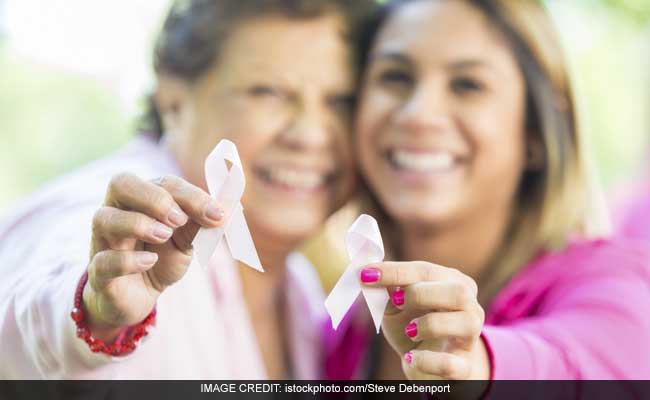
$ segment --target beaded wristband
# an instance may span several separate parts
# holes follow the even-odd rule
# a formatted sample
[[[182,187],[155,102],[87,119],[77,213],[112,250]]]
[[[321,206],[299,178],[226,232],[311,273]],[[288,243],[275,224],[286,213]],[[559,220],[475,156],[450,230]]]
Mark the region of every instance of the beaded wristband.
[[[138,343],[144,336],[148,335],[148,327],[155,324],[156,307],[151,312],[144,320],[137,324],[123,329],[112,344],[107,345],[100,339],[94,338],[84,321],[85,315],[82,305],[82,297],[83,291],[88,279],[88,274],[86,270],[80,279],[75,292],[74,305],[70,315],[77,328],[76,333],[77,337],[85,341],[92,352],[97,353],[101,352],[108,355],[119,356],[128,354],[135,350]]]

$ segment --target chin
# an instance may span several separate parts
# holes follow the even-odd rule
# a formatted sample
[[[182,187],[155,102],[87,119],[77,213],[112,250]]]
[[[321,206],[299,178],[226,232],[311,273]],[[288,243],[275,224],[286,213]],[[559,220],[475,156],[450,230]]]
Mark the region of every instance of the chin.
[[[420,226],[426,226],[435,227],[443,224],[452,219],[455,213],[453,205],[446,199],[434,198],[424,199],[412,199],[404,198],[397,202],[389,202],[385,203],[385,208],[391,218],[399,225]]]
[[[323,227],[327,214],[319,210],[313,210],[306,208],[289,207],[285,208],[272,207],[272,209],[258,210],[249,209],[245,211],[253,236],[257,237],[265,242],[273,241],[273,245],[286,246],[297,246],[302,242],[318,232]]]

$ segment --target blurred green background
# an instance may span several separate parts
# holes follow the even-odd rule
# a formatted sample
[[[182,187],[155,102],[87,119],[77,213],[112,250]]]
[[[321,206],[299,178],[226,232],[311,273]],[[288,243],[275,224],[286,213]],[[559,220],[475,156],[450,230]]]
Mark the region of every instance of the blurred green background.
[[[135,120],[141,111],[142,99],[152,87],[153,79],[150,63],[150,50],[154,35],[169,4],[167,0],[116,0],[109,2],[70,0],[0,0],[0,209],[28,194],[43,182],[114,150],[135,134]],[[650,0],[547,0],[548,5],[560,29],[574,73],[587,130],[601,177],[607,186],[614,187],[639,173],[650,151]]]

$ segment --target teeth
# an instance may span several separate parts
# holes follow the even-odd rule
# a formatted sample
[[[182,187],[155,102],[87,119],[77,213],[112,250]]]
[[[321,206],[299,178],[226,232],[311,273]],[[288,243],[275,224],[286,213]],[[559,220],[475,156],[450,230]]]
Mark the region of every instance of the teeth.
[[[417,153],[401,150],[392,151],[392,160],[397,167],[404,169],[420,172],[427,172],[447,170],[453,166],[454,162],[454,158],[450,153],[444,152]]]
[[[268,170],[268,176],[271,181],[277,183],[299,189],[313,189],[323,184],[325,180],[325,176],[319,173],[306,171],[299,171],[294,169],[280,168],[272,168]]]

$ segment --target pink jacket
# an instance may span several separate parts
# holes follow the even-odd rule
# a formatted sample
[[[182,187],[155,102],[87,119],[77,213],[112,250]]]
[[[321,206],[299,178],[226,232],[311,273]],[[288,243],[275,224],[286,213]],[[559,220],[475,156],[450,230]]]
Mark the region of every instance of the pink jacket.
[[[482,337],[488,347],[494,379],[650,379],[650,253],[646,249],[631,243],[604,240],[574,243],[564,251],[542,255],[520,271],[499,294],[488,311]],[[368,326],[360,327],[355,318],[347,318],[342,327],[344,336],[326,335],[328,356],[326,360],[326,375],[332,379],[360,378],[367,369],[367,348],[375,333]],[[359,307],[359,312],[365,312],[364,307]]]

